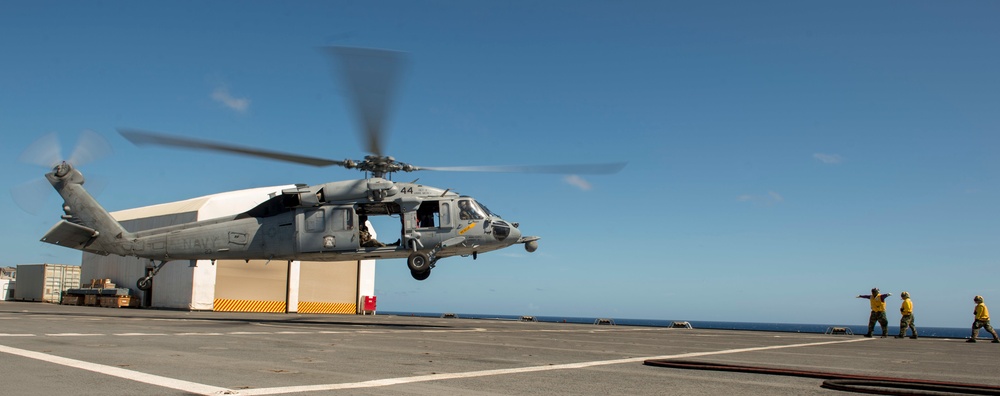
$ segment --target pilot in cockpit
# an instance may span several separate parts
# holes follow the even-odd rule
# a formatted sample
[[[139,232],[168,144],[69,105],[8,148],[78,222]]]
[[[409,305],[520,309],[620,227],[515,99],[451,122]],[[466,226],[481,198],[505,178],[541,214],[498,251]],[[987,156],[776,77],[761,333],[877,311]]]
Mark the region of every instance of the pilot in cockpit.
[[[464,199],[459,201],[460,214],[459,217],[461,220],[465,220],[482,219],[482,215],[480,213],[473,205],[470,200]]]

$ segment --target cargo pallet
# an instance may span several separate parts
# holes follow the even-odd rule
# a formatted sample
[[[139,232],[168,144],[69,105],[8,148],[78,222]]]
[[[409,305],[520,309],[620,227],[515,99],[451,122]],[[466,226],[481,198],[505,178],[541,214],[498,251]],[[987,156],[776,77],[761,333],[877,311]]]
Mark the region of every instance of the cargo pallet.
[[[139,299],[131,297],[131,290],[126,288],[117,288],[115,284],[110,282],[110,279],[93,279],[90,283],[90,287],[86,287],[66,290],[62,300],[62,305],[75,305],[109,307],[117,308],[126,307],[138,307],[140,303]]]

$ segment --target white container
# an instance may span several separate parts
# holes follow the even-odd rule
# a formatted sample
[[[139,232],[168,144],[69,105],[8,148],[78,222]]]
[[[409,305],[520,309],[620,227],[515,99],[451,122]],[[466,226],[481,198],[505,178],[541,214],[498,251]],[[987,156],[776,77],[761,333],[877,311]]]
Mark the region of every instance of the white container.
[[[0,279],[0,301],[4,301],[12,299],[13,295],[13,290],[12,283],[10,279]]]

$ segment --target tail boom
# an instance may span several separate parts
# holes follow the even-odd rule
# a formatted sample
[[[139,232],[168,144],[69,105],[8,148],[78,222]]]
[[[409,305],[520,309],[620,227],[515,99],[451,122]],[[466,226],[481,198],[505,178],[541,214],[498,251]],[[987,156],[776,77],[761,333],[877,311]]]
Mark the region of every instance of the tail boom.
[[[63,207],[65,214],[62,221],[53,226],[41,241],[88,252],[105,255],[112,254],[127,255],[126,242],[133,236],[123,228],[83,187],[84,179],[82,173],[64,162],[53,167],[53,171],[45,175],[47,179],[65,201]]]

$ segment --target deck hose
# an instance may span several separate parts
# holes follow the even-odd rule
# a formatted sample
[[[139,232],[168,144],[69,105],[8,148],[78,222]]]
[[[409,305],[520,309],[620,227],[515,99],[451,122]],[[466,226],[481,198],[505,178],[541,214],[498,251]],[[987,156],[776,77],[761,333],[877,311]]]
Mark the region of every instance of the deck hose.
[[[821,387],[829,389],[862,393],[890,395],[1000,395],[1000,386],[933,381],[925,380],[824,372],[775,368],[769,367],[736,365],[665,359],[652,359],[644,361],[644,365],[672,368],[723,371],[791,376],[825,379]]]

